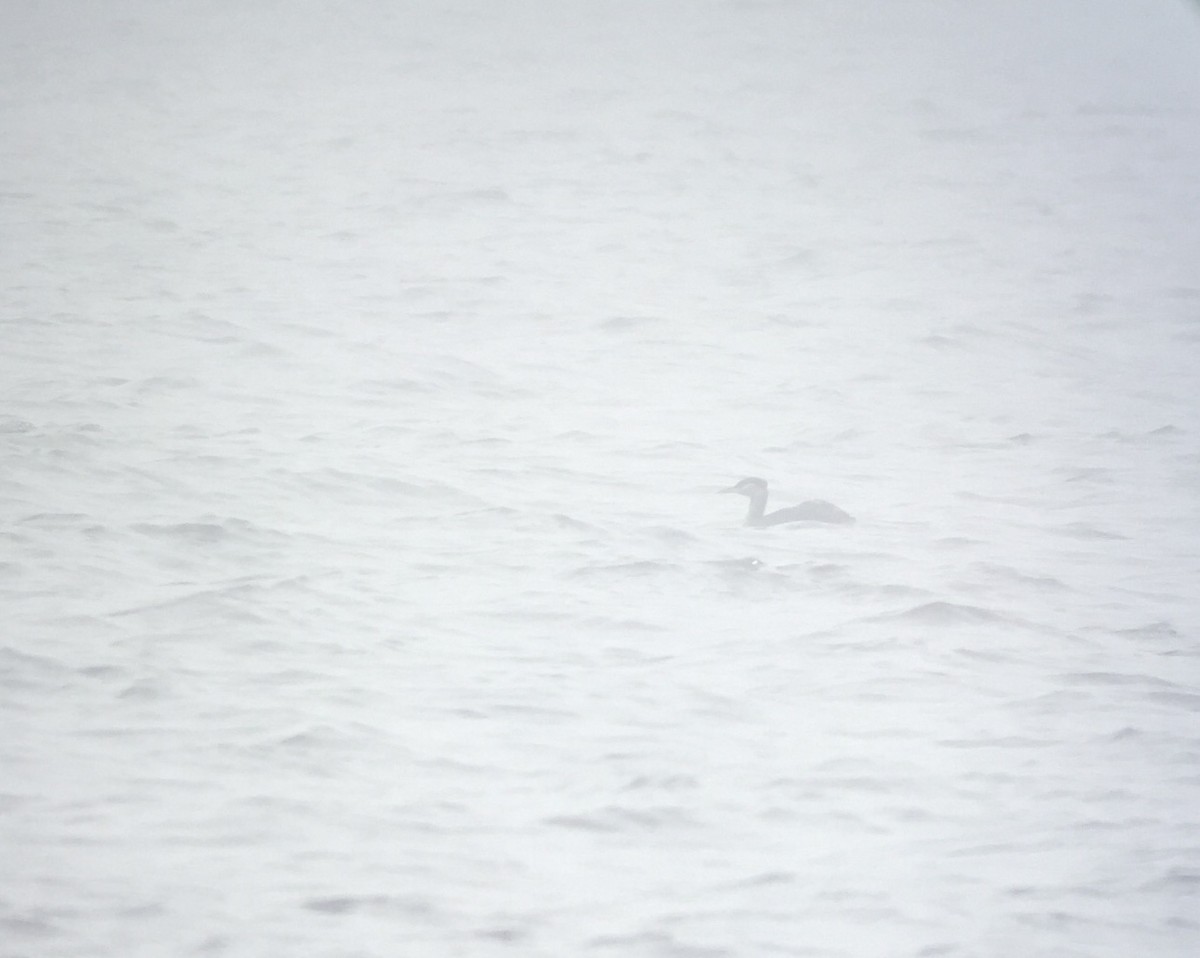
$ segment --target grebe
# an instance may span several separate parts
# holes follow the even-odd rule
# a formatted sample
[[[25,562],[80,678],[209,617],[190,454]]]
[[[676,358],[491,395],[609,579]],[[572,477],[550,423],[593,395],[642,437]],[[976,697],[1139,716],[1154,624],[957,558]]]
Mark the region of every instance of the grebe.
[[[749,506],[744,525],[759,528],[763,528],[788,523],[802,521],[845,524],[855,522],[854,518],[837,506],[822,500],[810,500],[795,506],[764,514],[768,493],[768,486],[765,480],[755,477],[746,477],[731,487],[720,491],[724,493],[734,493],[746,496],[749,500]]]

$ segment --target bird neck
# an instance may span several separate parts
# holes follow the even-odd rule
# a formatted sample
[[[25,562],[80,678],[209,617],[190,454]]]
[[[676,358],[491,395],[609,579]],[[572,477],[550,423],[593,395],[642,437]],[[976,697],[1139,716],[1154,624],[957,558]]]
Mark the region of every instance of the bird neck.
[[[747,524],[753,524],[763,517],[767,500],[767,492],[764,490],[755,490],[748,494],[749,503],[746,521]]]

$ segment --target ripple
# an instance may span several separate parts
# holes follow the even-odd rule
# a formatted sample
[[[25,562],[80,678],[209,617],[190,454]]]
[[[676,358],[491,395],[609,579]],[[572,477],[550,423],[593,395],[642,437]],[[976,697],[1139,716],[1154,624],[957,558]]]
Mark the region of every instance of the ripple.
[[[1059,535],[1072,538],[1086,540],[1128,540],[1127,536],[1109,531],[1090,524],[1079,522],[1073,522],[1049,530]]]
[[[418,896],[377,895],[351,895],[311,898],[302,902],[302,907],[308,910],[330,915],[342,915],[368,911],[374,913],[389,913],[416,917],[433,915],[437,911],[429,900]]]
[[[545,824],[575,830],[593,832],[657,831],[663,829],[695,825],[681,808],[673,807],[634,809],[610,806],[588,814],[552,816],[543,820]]]
[[[929,625],[946,626],[979,623],[1021,624],[1017,619],[983,607],[940,601],[936,601],[919,605],[902,612],[879,618],[909,620]]]

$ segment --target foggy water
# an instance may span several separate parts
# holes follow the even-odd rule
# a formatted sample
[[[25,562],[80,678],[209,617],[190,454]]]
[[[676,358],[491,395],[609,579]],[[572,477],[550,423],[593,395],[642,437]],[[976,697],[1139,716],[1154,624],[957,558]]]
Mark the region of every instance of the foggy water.
[[[1200,952],[1200,386],[1200,28],[1193,8],[1166,0],[563,2],[6,3],[0,13],[0,591],[0,956],[168,956],[1004,956],[1190,956]],[[770,480],[773,507],[828,498],[858,518],[851,527],[744,528],[744,499],[714,493],[747,474]]]

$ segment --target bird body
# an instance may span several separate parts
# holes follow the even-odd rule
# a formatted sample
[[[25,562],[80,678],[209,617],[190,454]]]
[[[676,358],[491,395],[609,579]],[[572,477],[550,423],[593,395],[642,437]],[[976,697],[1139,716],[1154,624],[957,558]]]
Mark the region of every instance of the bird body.
[[[720,492],[744,495],[750,500],[744,525],[761,528],[796,522],[817,522],[837,524],[854,523],[854,518],[837,506],[824,500],[809,500],[798,505],[766,513],[765,508],[768,496],[768,487],[765,480],[755,477],[748,477]]]

